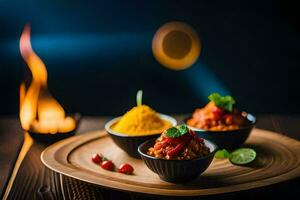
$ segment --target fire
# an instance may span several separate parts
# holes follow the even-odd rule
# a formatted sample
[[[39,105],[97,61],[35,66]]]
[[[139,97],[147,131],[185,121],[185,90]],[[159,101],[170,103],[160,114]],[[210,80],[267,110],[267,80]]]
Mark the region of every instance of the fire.
[[[26,25],[20,39],[20,51],[22,56],[24,60],[28,66],[32,74],[32,80],[27,90],[26,91],[25,83],[22,83],[20,87],[20,118],[21,124],[24,130],[31,130],[38,133],[50,133],[67,132],[75,129],[75,121],[73,118],[65,116],[65,112],[61,105],[55,100],[49,92],[47,88],[47,80],[48,76],[46,67],[42,60],[38,57],[31,47],[30,34],[30,26]]]

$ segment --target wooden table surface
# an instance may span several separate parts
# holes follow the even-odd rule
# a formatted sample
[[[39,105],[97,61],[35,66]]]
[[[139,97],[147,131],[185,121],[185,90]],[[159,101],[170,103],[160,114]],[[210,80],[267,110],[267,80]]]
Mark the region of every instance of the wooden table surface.
[[[47,169],[40,161],[40,153],[48,146],[45,144],[34,142],[24,159],[19,169],[9,193],[8,199],[123,199],[167,199],[167,197],[151,196],[147,196],[142,194],[122,192],[103,188],[68,177]],[[0,185],[0,196],[2,199],[6,190],[7,184],[12,172],[13,167],[23,142],[23,132],[20,127],[19,120],[15,117],[2,117],[0,120]],[[189,199],[253,199],[254,196],[265,198],[272,197],[276,195],[284,195],[289,199],[300,194],[300,177],[293,180],[261,188],[246,191],[224,194],[224,195],[200,197],[189,197]],[[300,140],[300,116],[266,115],[258,116],[258,123],[256,127],[273,131]],[[78,130],[76,134],[83,134],[89,131],[103,129],[105,122],[109,120],[109,117],[84,117],[81,122]],[[177,119],[180,120],[185,116],[178,116]]]

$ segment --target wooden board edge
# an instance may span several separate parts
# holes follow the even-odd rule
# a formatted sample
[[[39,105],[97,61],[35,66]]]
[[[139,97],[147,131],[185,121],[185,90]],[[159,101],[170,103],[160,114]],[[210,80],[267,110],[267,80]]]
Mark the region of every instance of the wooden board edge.
[[[102,184],[100,186],[121,191],[125,191],[155,195],[169,196],[200,196],[205,195],[220,194],[239,191],[247,190],[270,185],[282,182],[287,181],[300,176],[300,166],[297,167],[290,171],[284,174],[274,177],[269,178],[264,180],[256,181],[251,182],[252,186],[249,186],[249,183],[245,183],[234,186],[236,187],[229,186],[217,188],[196,190],[182,190],[178,189],[174,190],[170,189],[154,188],[158,192],[153,193],[150,188],[142,186],[130,185],[118,182],[105,179],[101,180]],[[97,185],[99,185],[99,180],[94,180],[96,178],[87,173],[83,174],[87,177],[82,177],[82,174],[77,174],[77,169],[73,165],[72,169],[65,169],[65,166],[61,166],[60,163],[56,163],[59,169],[48,165],[45,155],[52,147],[50,146],[44,150],[41,155],[41,159],[44,165],[45,165],[50,169],[57,172],[65,175],[69,177]],[[257,129],[257,130],[274,134],[278,137],[283,137],[281,138],[285,140],[296,144],[292,146],[293,152],[297,152],[300,148],[300,142],[296,140],[283,135],[277,134],[277,133],[261,129]],[[89,134],[88,141],[94,138],[100,132],[105,132],[100,130],[99,130],[87,133],[83,135],[75,136],[71,138],[59,142],[61,145],[69,142],[72,138],[72,141]],[[73,143],[69,148],[76,145]],[[121,189],[126,188],[128,189]],[[271,135],[268,136],[271,137]]]

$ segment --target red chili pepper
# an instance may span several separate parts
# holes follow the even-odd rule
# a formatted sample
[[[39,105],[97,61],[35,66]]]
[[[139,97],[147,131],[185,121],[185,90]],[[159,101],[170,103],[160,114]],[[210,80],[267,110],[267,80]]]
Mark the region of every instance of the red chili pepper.
[[[126,174],[132,174],[134,170],[134,169],[130,164],[124,163],[120,165],[118,169],[118,172]]]
[[[168,146],[168,138],[164,138],[160,141],[155,143],[154,148],[156,150],[158,150],[166,146],[167,144]]]
[[[168,143],[174,145],[176,145],[182,143],[182,141],[185,141],[187,137],[184,135],[185,136],[181,136],[176,138],[169,138]]]
[[[198,142],[201,143],[204,141],[202,137],[201,139],[194,131],[190,130],[189,131],[190,134],[193,138],[194,139]]]
[[[167,152],[167,155],[171,156],[169,157],[173,157],[175,156],[187,146],[190,142],[192,138],[189,134],[184,134],[186,135],[182,136],[181,141],[181,143],[179,143],[173,148]]]
[[[204,142],[203,138],[197,137],[195,138],[194,138],[197,142],[202,143]]]
[[[183,143],[178,144],[173,148],[167,152],[167,155],[171,157],[177,156],[176,155],[184,148],[185,144],[184,141]]]
[[[192,134],[195,134],[193,135],[189,134],[185,134],[183,140],[186,142],[190,142],[190,140],[197,136],[192,130]]]
[[[179,138],[165,138],[161,141],[155,144],[154,149],[157,150],[158,150],[167,146],[168,145],[176,145],[180,143],[181,143],[183,138],[181,137],[177,137]]]
[[[163,148],[169,144],[166,142],[158,142],[160,143],[156,143],[154,146],[155,151],[156,150],[161,150],[159,149]]]
[[[195,132],[193,130],[189,129],[189,133],[192,137],[196,137],[197,136]]]

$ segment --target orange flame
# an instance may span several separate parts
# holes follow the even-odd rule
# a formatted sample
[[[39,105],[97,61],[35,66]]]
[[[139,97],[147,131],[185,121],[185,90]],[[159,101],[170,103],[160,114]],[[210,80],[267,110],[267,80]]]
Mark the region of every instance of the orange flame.
[[[30,26],[26,25],[20,39],[20,51],[23,58],[27,64],[32,74],[32,80],[26,92],[25,84],[23,82],[20,87],[20,119],[22,127],[26,130],[32,129],[36,132],[41,133],[50,133],[65,132],[73,130],[75,127],[75,121],[69,117],[65,117],[65,112],[61,105],[52,97],[47,88],[47,70],[45,65],[32,49],[30,39]]]

